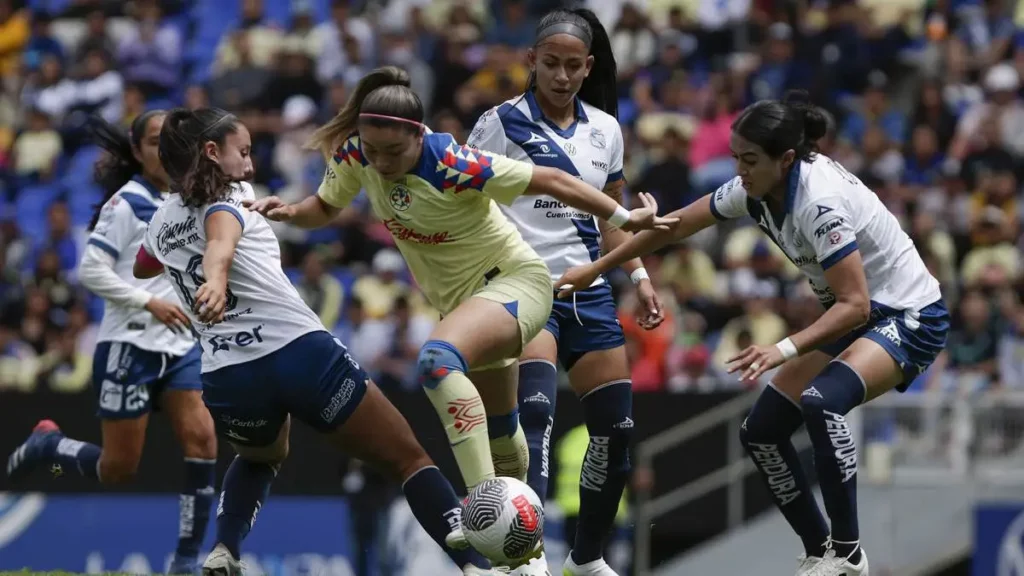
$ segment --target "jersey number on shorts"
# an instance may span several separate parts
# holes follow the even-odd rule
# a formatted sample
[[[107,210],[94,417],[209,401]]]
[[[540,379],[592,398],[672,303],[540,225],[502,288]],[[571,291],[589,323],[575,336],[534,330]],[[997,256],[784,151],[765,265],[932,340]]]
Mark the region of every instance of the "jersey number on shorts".
[[[172,268],[167,268],[168,272],[173,279],[183,299],[189,308],[194,307],[195,300],[193,295],[184,282],[184,276],[182,271]],[[192,257],[189,261],[184,272],[190,277],[196,289],[207,281],[206,280],[199,272],[202,265],[203,255],[197,254]],[[232,311],[237,305],[237,298],[228,287],[226,294],[226,302],[225,311]]]

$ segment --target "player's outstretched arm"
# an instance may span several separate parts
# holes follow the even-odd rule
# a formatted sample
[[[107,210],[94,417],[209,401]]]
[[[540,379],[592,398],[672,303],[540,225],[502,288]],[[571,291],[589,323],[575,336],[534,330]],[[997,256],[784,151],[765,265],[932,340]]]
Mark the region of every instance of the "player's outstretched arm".
[[[673,217],[657,217],[657,203],[651,195],[642,193],[638,194],[642,207],[629,211],[602,192],[580,180],[560,170],[547,167],[535,166],[525,193],[529,195],[548,195],[563,203],[601,218],[613,225],[626,231],[648,230],[653,229],[668,230],[676,221]]]
[[[325,226],[333,220],[339,213],[341,209],[330,205],[323,201],[319,195],[312,195],[295,204],[288,204],[276,196],[270,196],[257,200],[243,202],[243,206],[252,211],[257,212],[269,219],[275,221],[287,222],[300,228],[311,229]]]
[[[194,309],[199,315],[199,319],[204,322],[217,322],[222,321],[227,303],[228,275],[235,250],[243,232],[242,224],[234,214],[228,211],[209,212],[205,220],[206,247],[204,252],[202,266],[206,281],[198,288],[195,298]]]
[[[711,210],[711,198],[709,194],[684,208],[671,213],[664,218],[672,223],[669,230],[656,229],[643,231],[635,235],[591,264],[572,268],[556,282],[555,286],[561,289],[559,297],[589,287],[597,277],[634,259],[651,253],[668,244],[688,237],[718,222]]]

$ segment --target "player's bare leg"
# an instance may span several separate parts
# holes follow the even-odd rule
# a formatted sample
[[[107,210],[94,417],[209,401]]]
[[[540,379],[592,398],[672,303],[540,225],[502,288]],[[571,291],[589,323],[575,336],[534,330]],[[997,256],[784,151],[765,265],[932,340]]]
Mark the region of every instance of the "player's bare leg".
[[[482,481],[494,477],[488,431],[487,414],[480,393],[467,375],[471,366],[483,366],[503,359],[517,356],[521,347],[520,329],[513,310],[499,303],[473,296],[443,318],[421,350],[418,362],[418,370],[420,382],[443,424],[467,488],[471,489]],[[501,385],[515,387],[515,379],[508,379]],[[490,416],[512,416],[508,414],[490,414]],[[514,400],[514,387],[510,396]],[[495,391],[496,396],[503,391]]]
[[[330,441],[340,449],[368,463],[401,484],[409,505],[420,524],[466,575],[486,574],[490,564],[473,549],[453,549],[445,544],[446,537],[461,527],[461,506],[453,488],[421,446],[404,418],[372,381],[368,381],[366,392],[362,400],[345,422],[329,436]]]

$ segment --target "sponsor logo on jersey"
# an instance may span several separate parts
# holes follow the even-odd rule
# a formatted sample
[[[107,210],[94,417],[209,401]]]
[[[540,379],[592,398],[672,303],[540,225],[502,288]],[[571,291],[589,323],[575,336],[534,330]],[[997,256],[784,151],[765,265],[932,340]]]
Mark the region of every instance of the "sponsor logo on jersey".
[[[814,219],[815,221],[823,215],[833,211],[833,208],[821,205],[816,205],[817,213]]]
[[[394,210],[401,212],[408,210],[412,202],[411,191],[405,186],[400,184],[393,187],[389,195],[389,203]]]
[[[580,487],[590,491],[600,492],[607,480],[609,464],[608,444],[611,439],[607,436],[595,436],[591,435],[589,444],[585,456],[580,477]]]
[[[331,398],[327,406],[321,412],[322,419],[327,423],[332,423],[334,419],[341,410],[349,402],[357,384],[350,378],[346,378],[335,394]]]
[[[834,245],[838,245],[842,241],[842,237],[841,233],[837,231],[834,231],[829,234],[829,240],[830,244]]]
[[[872,331],[882,334],[887,339],[897,346],[902,346],[902,341],[895,319],[890,319],[887,324],[873,327]]]
[[[264,419],[243,419],[235,418],[227,414],[223,414],[220,419],[225,425],[235,428],[260,428],[267,425],[268,421]]]
[[[749,447],[754,460],[765,476],[774,497],[781,507],[795,500],[802,493],[798,490],[792,471],[782,457],[777,444],[766,444],[750,443]],[[746,420],[742,425],[746,428]]]
[[[545,209],[549,211],[544,216],[555,219],[570,219],[585,220],[593,218],[591,214],[578,211],[561,202],[554,200],[536,199],[533,205],[534,209]]]
[[[829,232],[843,225],[846,221],[841,217],[839,217],[822,224],[814,232],[816,238],[820,238]]]
[[[398,240],[408,241],[426,245],[436,245],[453,242],[455,238],[450,238],[450,231],[437,232],[428,234],[422,233],[407,227],[396,219],[387,219],[383,222],[388,231]]]
[[[175,222],[164,222],[161,226],[156,235],[157,246],[162,255],[167,255],[172,251],[195,242],[199,240],[199,234],[197,228],[196,216],[192,215],[183,221]]]
[[[233,335],[224,336],[218,335],[212,336],[208,340],[211,350],[211,355],[215,355],[219,351],[227,351],[233,345],[243,348],[251,345],[254,343],[261,343],[264,341],[261,332],[265,325],[261,324],[250,331],[240,331]]]
[[[606,162],[595,160],[591,160],[592,166],[595,168],[604,172],[608,172],[608,165]]]
[[[570,156],[576,156],[576,149],[574,145],[570,142],[566,142],[563,147],[566,153]]]
[[[592,146],[598,149],[602,149],[606,148],[606,139],[604,133],[600,130],[596,128],[591,128],[589,139]]]

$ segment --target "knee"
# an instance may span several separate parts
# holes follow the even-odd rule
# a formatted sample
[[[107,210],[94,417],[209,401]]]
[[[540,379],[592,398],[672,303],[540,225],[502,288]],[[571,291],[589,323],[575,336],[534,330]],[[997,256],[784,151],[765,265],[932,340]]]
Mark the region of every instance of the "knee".
[[[809,423],[830,420],[844,423],[846,414],[863,401],[865,394],[865,386],[860,376],[846,363],[839,361],[833,361],[813,380],[800,396],[800,407],[805,421]]]
[[[99,477],[104,484],[123,484],[128,483],[134,480],[137,474],[140,458],[129,455],[124,455],[112,454],[104,449],[99,461]]]
[[[430,389],[435,389],[450,372],[467,372],[468,368],[462,355],[454,345],[441,340],[429,340],[422,347],[417,359],[417,373],[419,384],[424,387]]]
[[[178,434],[180,443],[185,457],[211,460],[216,458],[218,447],[213,422],[208,412],[203,406],[202,414],[192,419],[191,425],[182,428]]]
[[[524,429],[542,429],[549,425],[554,414],[556,398],[550,393],[556,389],[557,383],[557,372],[554,366],[546,362],[538,361],[521,364],[519,368],[519,394],[518,398],[520,421]]]

